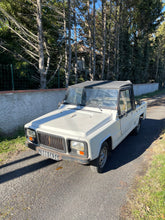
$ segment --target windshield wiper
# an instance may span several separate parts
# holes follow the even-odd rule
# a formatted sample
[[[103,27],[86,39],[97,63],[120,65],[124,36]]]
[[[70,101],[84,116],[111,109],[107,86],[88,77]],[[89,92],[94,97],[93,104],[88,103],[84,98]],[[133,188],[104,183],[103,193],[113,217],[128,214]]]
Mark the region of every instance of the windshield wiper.
[[[101,112],[102,110],[102,105],[101,104],[97,104],[97,106],[100,110]]]
[[[65,101],[64,100],[63,104],[72,104],[70,103],[69,103]]]
[[[63,104],[70,105],[68,104],[78,106],[79,107],[84,106],[86,105],[82,104],[71,103],[64,101]]]

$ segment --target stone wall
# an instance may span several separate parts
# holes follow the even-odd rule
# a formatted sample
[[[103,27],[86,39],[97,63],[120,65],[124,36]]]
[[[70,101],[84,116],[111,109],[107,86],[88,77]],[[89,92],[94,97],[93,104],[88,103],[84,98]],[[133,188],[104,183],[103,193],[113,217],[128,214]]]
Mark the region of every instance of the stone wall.
[[[0,133],[10,134],[19,128],[24,126],[24,124],[44,114],[54,110],[57,109],[58,103],[62,101],[64,99],[65,93],[65,89],[55,89],[53,90],[44,90],[20,91],[0,92]]]

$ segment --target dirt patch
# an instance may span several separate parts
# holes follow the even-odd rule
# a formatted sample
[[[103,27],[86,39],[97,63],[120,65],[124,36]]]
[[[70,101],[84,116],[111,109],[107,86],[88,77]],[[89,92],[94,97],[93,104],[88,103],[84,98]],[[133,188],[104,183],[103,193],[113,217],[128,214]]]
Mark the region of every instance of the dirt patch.
[[[7,152],[3,153],[1,153],[0,156],[0,165],[6,164],[7,163],[11,161],[11,160],[15,160],[14,159],[20,152],[29,150],[29,149],[22,145],[18,147],[20,148],[19,149],[13,152],[14,151],[9,152],[5,153]]]

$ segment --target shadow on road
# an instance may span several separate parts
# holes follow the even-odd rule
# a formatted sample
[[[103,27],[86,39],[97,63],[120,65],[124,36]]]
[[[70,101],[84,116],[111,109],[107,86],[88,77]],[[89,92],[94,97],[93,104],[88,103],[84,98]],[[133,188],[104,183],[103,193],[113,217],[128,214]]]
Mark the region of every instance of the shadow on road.
[[[16,160],[6,164],[0,166],[0,170],[1,169],[5,167],[13,165],[17,163],[23,162],[23,161],[27,160],[40,156],[39,154],[34,154],[36,155],[33,155],[19,159],[20,160]]]
[[[147,105],[148,107],[153,106],[158,106],[162,105],[165,106],[165,95],[161,95],[161,96],[151,99],[153,101],[150,102],[149,100],[149,103]]]
[[[16,178],[20,177],[24,175],[35,171],[41,169],[50,165],[56,162],[55,160],[47,159],[45,160],[43,160],[39,162],[29,165],[25,167],[20,168],[10,172],[0,175],[0,184]]]
[[[159,120],[147,119],[142,122],[141,132],[137,136],[133,136],[129,135],[113,152],[112,150],[112,156],[108,164],[105,172],[107,172],[111,170],[116,169],[134,160],[143,154],[150,146],[160,135],[161,131],[165,124],[165,119],[163,120]]]

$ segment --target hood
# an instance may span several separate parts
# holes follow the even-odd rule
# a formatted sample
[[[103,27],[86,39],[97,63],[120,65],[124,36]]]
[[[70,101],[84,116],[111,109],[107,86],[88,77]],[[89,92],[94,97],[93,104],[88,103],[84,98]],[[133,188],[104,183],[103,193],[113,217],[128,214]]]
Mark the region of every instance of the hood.
[[[92,111],[88,111],[83,109],[81,110],[71,108],[73,109],[66,108],[68,109],[62,109],[56,110],[37,119],[36,119],[30,123],[30,127],[42,131],[49,131],[56,134],[61,135],[65,134],[66,135],[70,135],[77,136],[75,135],[82,136],[87,136],[103,126],[111,120],[112,120],[111,114],[104,113],[103,111],[98,112]]]

